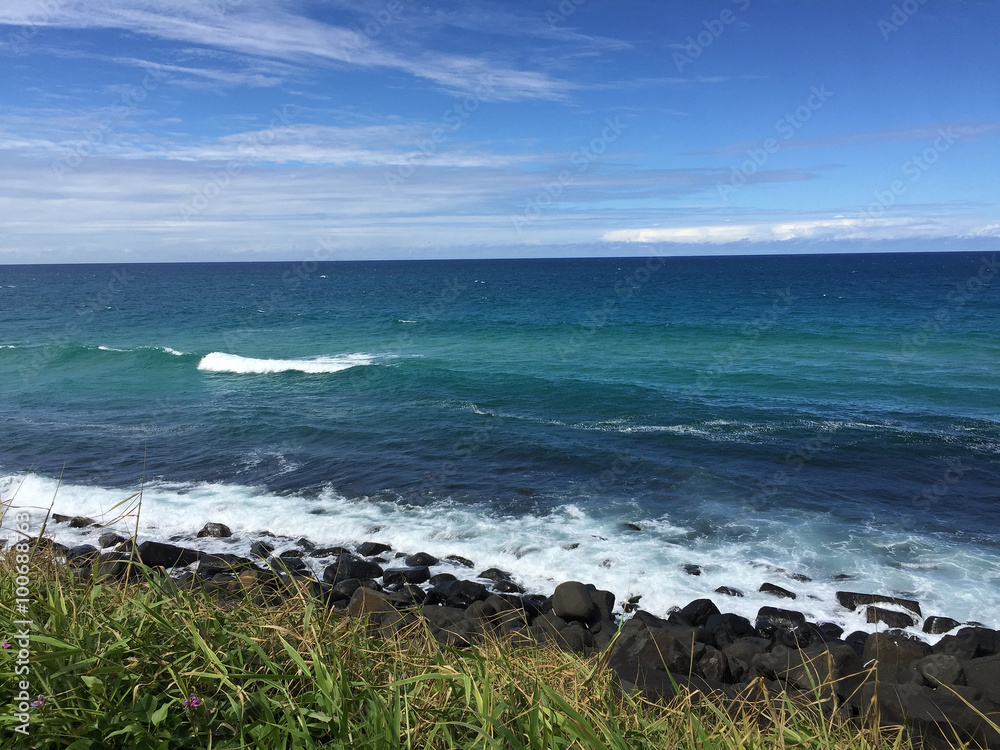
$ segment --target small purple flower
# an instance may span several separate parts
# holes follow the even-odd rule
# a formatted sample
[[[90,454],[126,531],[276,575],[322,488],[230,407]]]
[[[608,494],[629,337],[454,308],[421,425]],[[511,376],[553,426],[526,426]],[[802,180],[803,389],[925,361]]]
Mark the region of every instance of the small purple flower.
[[[11,644],[9,642],[5,641],[1,644],[0,643],[0,648],[5,649],[9,649],[11,648]]]
[[[30,705],[31,707],[38,708],[42,707],[46,703],[46,699],[43,695],[39,694],[36,700],[31,702]]]
[[[185,708],[198,708],[202,703],[195,693],[191,693],[188,699],[182,702],[182,706]]]

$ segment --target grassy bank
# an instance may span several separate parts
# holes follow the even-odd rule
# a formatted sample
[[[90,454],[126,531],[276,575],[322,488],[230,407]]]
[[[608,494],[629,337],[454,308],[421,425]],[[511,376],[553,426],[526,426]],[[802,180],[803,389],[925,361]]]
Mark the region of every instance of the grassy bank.
[[[654,705],[614,689],[610,672],[601,659],[587,659],[548,648],[509,648],[496,641],[467,651],[441,647],[419,629],[389,642],[367,636],[363,622],[336,616],[303,592],[263,608],[250,597],[224,604],[202,592],[179,590],[170,579],[145,570],[134,583],[94,582],[37,553],[30,566],[31,637],[29,675],[16,675],[18,621],[15,560],[12,550],[0,559],[0,636],[13,645],[0,654],[3,713],[0,719],[0,746],[7,748],[298,748],[321,747],[368,748],[713,748],[910,747],[900,730],[863,729],[828,719],[808,704],[795,706],[782,696],[759,702],[744,701],[726,712],[706,699],[682,695],[669,705]],[[27,737],[17,732],[15,695],[19,681],[27,679],[32,703]]]

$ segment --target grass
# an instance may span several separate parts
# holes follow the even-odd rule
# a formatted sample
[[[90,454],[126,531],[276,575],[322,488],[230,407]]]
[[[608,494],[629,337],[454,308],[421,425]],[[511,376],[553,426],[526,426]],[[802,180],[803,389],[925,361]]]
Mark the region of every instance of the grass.
[[[480,748],[611,748],[910,748],[903,730],[860,728],[818,709],[821,702],[778,696],[726,706],[699,695],[682,694],[669,704],[654,704],[616,690],[605,658],[587,658],[544,647],[513,648],[495,640],[465,651],[438,645],[417,623],[410,632],[388,641],[370,636],[362,621],[337,616],[304,592],[294,593],[275,606],[261,608],[251,596],[224,604],[202,592],[178,589],[171,579],[140,567],[134,583],[92,580],[37,552],[31,562],[31,698],[45,696],[45,705],[31,709],[28,737],[13,731],[20,722],[9,708],[0,718],[0,746],[7,748]],[[9,550],[0,561],[0,636],[16,632],[14,553]],[[21,677],[14,674],[17,645],[0,653],[0,685],[12,693]],[[200,705],[183,707],[193,694]]]

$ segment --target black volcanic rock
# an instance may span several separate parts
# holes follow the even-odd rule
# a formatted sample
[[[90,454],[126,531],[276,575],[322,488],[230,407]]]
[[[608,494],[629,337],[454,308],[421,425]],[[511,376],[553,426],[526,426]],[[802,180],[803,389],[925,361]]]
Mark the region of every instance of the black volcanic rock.
[[[392,551],[392,547],[390,545],[382,543],[369,541],[358,545],[356,551],[359,556],[365,557],[369,557],[382,554],[384,552]]]
[[[928,616],[924,622],[922,630],[926,633],[934,635],[938,635],[946,633],[958,627],[962,623],[949,617],[937,616]]]
[[[891,604],[908,610],[920,616],[922,615],[919,603],[913,600],[899,598],[873,594],[868,594],[852,592],[839,591],[835,593],[839,604],[849,610],[855,611],[860,607],[866,605]]]
[[[418,552],[418,553],[406,556],[405,559],[405,564],[410,567],[427,567],[436,565],[440,562],[438,558],[425,552]]]
[[[409,566],[405,567],[386,569],[383,574],[382,581],[387,586],[402,586],[408,584],[418,584],[426,582],[430,579],[430,574],[427,566]]]
[[[733,597],[744,597],[744,593],[740,590],[732,587],[726,586],[721,586],[715,589],[715,593],[717,593]]]
[[[349,554],[342,554],[336,561],[325,569],[323,575],[324,580],[330,583],[335,584],[341,581],[353,578],[360,579],[373,579],[382,577],[384,570],[375,563],[367,561]]]
[[[208,537],[221,538],[227,538],[232,536],[232,532],[230,528],[224,524],[218,523],[210,522],[205,524],[201,530],[197,534],[198,538]]]
[[[917,619],[906,613],[875,606],[868,606],[866,612],[866,616],[867,622],[872,624],[879,623],[883,623],[892,628],[903,628],[912,627],[917,624]]]
[[[152,541],[146,541],[138,545],[137,555],[142,564],[151,567],[160,567],[167,568],[190,565],[198,560],[201,553],[195,550],[188,549],[169,544]]]
[[[760,586],[759,591],[781,598],[797,599],[797,595],[793,592],[771,583],[765,582]]]
[[[102,532],[98,539],[98,544],[102,549],[114,546],[126,541],[126,537],[111,531],[105,531],[107,532]]]

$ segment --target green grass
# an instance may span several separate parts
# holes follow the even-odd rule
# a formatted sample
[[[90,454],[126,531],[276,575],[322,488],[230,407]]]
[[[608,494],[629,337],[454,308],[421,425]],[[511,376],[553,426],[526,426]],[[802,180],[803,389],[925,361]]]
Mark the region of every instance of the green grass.
[[[17,722],[8,704],[0,718],[0,747],[7,748],[425,748],[720,748],[840,748],[911,747],[902,731],[856,727],[820,709],[821,689],[814,700],[781,696],[723,706],[701,696],[682,695],[669,704],[654,704],[616,690],[605,658],[587,658],[541,647],[512,648],[495,641],[467,651],[442,647],[417,626],[389,642],[370,636],[363,622],[337,616],[303,592],[289,596],[276,606],[261,607],[252,596],[224,604],[201,592],[179,590],[170,579],[140,568],[137,583],[97,582],[63,567],[38,551],[31,564],[31,695],[45,695],[46,704],[32,711],[28,738],[12,731]],[[0,638],[13,632],[15,592],[13,551],[0,558]],[[16,688],[15,648],[0,652],[0,684],[7,702]],[[203,703],[196,708],[183,708],[182,703],[193,692]]]

